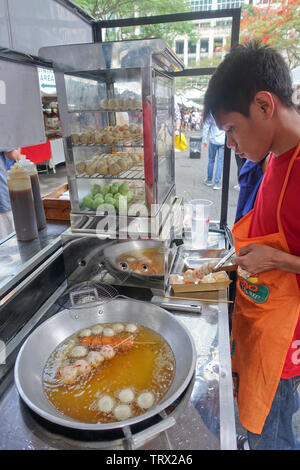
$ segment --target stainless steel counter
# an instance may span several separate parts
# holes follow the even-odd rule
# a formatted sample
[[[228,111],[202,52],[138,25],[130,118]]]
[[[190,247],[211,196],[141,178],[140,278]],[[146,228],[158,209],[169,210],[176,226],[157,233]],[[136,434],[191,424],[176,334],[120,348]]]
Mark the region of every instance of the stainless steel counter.
[[[0,241],[0,298],[23,279],[37,266],[61,246],[60,236],[70,225],[65,222],[53,221],[48,221],[46,228],[40,231],[38,238],[30,242],[19,242],[14,232],[4,239]]]
[[[233,400],[229,340],[228,304],[224,302],[210,304],[193,301],[191,302],[201,307],[201,313],[191,313],[178,310],[173,313],[179,321],[184,323],[193,336],[197,352],[197,360],[195,374],[182,399],[165,410],[162,420],[137,433],[133,441],[139,450],[193,450],[236,449],[234,406]],[[20,341],[15,341],[14,347],[9,347],[6,363],[0,366],[0,449],[110,449],[126,449],[126,431],[125,440],[118,437],[108,440],[97,434],[90,436],[67,433],[42,421],[19,398],[13,379],[14,362],[21,344],[34,328],[61,309],[57,301],[67,287],[64,282],[37,311],[19,333]],[[147,298],[144,292],[134,291],[134,296],[130,288],[125,293],[130,296],[160,304],[161,299],[149,293]],[[1,369],[6,368],[6,387],[1,391]],[[226,300],[227,292],[220,292],[220,300]]]

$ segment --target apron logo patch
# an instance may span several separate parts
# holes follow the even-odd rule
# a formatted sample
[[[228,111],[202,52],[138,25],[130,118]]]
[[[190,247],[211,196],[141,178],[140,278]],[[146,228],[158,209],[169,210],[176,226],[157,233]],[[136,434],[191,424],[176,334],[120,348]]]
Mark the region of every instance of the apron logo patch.
[[[245,295],[249,297],[252,301],[258,304],[260,304],[264,303],[268,300],[270,292],[269,288],[267,286],[255,283],[250,281],[249,278],[247,280],[243,278],[239,278],[239,282],[241,289]]]

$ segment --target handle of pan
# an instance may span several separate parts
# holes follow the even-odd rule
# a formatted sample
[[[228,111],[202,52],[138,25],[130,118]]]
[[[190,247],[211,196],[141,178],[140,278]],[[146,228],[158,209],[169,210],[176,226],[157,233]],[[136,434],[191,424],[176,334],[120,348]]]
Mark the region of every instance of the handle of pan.
[[[134,435],[131,435],[130,439],[131,443],[132,449],[135,449],[139,447],[143,444],[150,440],[160,433],[165,431],[173,426],[176,422],[175,418],[171,416],[169,416],[158,423]]]

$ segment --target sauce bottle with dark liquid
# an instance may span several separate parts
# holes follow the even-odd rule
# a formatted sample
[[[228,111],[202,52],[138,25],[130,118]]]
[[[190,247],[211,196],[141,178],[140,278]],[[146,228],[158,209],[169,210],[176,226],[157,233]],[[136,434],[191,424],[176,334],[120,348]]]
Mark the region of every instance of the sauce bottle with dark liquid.
[[[39,181],[38,174],[36,167],[30,160],[26,159],[24,154],[21,159],[18,163],[18,165],[24,168],[29,176],[31,181],[32,191],[37,224],[37,227],[39,231],[46,227],[47,224],[41,194]]]
[[[34,204],[31,183],[30,178],[25,169],[16,164],[7,172],[7,181],[10,197],[11,204],[17,239],[20,241],[30,241],[38,237],[38,234]]]

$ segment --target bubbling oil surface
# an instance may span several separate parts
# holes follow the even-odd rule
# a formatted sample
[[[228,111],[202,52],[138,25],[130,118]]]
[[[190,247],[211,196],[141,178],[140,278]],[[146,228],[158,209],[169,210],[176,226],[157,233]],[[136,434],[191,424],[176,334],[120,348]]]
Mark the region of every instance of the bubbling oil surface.
[[[154,397],[154,406],[161,400],[171,386],[175,372],[175,358],[169,345],[160,335],[152,330],[141,325],[137,325],[139,329],[133,334],[134,340],[133,345],[128,351],[118,351],[113,358],[105,361],[86,375],[79,376],[73,384],[65,384],[60,380],[59,371],[65,365],[72,364],[72,360],[68,356],[72,348],[80,343],[78,332],[67,339],[58,346],[49,357],[43,372],[43,388],[48,399],[55,408],[63,414],[81,422],[90,423],[109,423],[117,421],[113,410],[108,413],[101,412],[98,407],[98,400],[105,395],[109,395],[114,401],[115,407],[121,403],[118,397],[120,391],[129,387],[134,393],[134,400],[130,403],[131,417],[135,417],[146,411],[138,406],[137,397],[143,392],[151,392]],[[114,336],[121,338],[129,334],[122,332]],[[102,327],[113,327],[113,323],[105,323]]]

